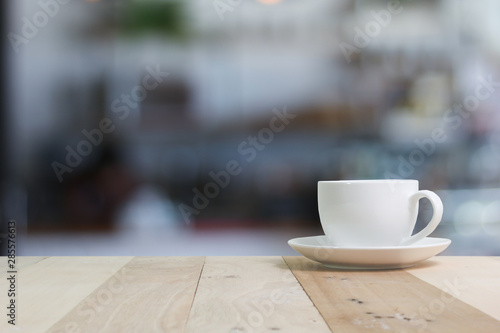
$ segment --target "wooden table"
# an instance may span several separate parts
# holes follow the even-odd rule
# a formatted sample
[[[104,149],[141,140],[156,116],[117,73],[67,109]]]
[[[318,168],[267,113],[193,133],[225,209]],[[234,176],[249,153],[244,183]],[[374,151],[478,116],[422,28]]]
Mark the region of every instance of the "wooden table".
[[[0,288],[2,307],[0,332],[232,332],[468,332],[500,332],[500,257],[435,257],[412,268],[402,270],[372,271],[347,271],[330,269],[302,257],[17,257],[15,326],[7,323],[9,276],[6,259],[2,258]]]

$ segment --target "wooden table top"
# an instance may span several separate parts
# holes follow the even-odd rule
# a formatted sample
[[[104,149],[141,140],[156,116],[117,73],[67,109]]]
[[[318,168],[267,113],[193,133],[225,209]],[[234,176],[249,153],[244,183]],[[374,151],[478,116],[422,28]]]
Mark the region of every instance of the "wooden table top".
[[[4,257],[0,264],[1,269],[0,292],[2,297],[0,332],[225,332],[229,333],[262,332],[500,332],[500,257],[434,257],[412,268],[396,270],[366,271],[352,271],[331,269],[299,256],[289,257],[18,257],[16,269],[15,326],[9,324],[7,291],[10,285],[7,261]]]

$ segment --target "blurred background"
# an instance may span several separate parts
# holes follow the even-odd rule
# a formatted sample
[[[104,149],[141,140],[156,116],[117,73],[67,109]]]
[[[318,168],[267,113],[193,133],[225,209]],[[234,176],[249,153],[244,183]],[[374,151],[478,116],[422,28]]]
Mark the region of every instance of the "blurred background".
[[[316,184],[318,180],[398,178],[419,179],[421,188],[437,191],[445,205],[444,220],[433,235],[452,239],[447,255],[500,255],[500,2],[492,0],[375,1],[357,0],[180,0],[20,0],[3,2],[3,101],[1,150],[2,166],[2,223],[12,219],[18,222],[18,255],[281,255],[296,254],[285,242],[294,237],[322,234],[317,211]],[[417,228],[421,228],[432,212],[429,203],[422,201]]]

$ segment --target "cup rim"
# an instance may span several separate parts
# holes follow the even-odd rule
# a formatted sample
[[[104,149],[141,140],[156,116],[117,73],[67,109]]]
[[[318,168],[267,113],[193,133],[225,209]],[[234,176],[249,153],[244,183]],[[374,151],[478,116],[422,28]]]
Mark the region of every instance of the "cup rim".
[[[368,179],[366,180],[324,180],[318,181],[318,184],[384,184],[384,183],[388,184],[401,183],[412,183],[417,182],[418,184],[418,180],[412,179]]]

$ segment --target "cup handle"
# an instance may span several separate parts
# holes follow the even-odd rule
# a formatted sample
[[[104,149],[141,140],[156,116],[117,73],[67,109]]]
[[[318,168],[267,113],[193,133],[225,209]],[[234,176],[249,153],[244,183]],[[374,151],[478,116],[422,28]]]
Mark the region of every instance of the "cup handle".
[[[410,196],[410,207],[416,207],[419,203],[419,199],[426,198],[430,201],[433,208],[433,215],[430,221],[426,227],[416,234],[412,236],[406,238],[401,241],[400,245],[409,245],[418,241],[428,236],[432,232],[436,229],[442,218],[443,210],[443,205],[441,199],[433,192],[426,190],[422,190],[417,192]]]

